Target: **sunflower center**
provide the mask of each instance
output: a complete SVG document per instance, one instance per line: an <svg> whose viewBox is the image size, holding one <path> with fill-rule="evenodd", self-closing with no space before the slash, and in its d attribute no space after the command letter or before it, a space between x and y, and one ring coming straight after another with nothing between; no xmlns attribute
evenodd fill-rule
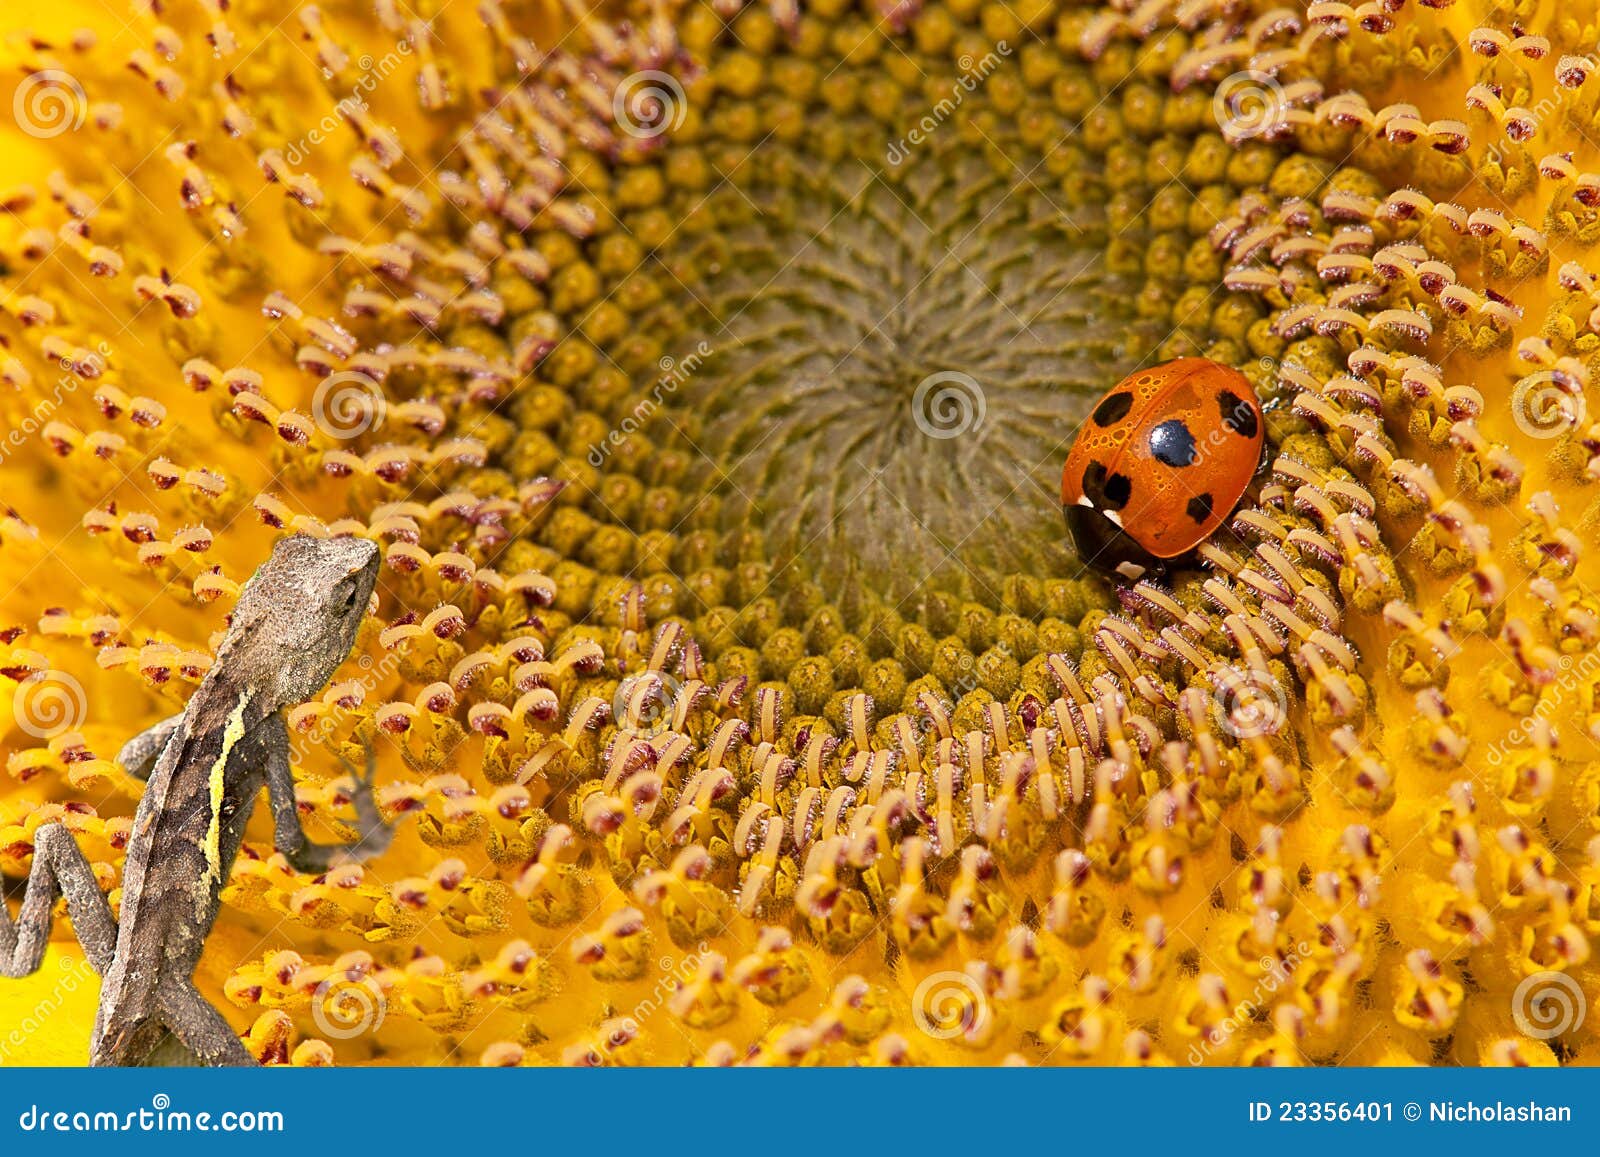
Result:
<svg viewBox="0 0 1600 1157"><path fill-rule="evenodd" d="M959 143L954 132L890 163L881 156L853 155L830 161L769 142L691 215L685 230L715 235L719 248L686 285L702 313L698 323L713 354L683 393L702 470L700 484L721 497L720 517L760 529L771 553L832 588L853 581L901 598L927 584L992 594L1006 572L1057 573L1071 561L1060 540L1059 472L1071 435L1094 398L1131 367L1128 304L1136 287L1106 273L1102 257L1106 227L1097 209L1056 202L1029 178L1039 159L1024 149L1007 165L995 166Z"/></svg>

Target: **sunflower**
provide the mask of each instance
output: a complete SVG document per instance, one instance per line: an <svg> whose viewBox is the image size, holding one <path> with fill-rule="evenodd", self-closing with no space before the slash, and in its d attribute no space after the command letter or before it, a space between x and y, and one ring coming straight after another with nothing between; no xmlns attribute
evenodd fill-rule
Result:
<svg viewBox="0 0 1600 1157"><path fill-rule="evenodd" d="M1600 433L1586 409L1600 301L1588 254L1600 235L1593 13L1381 4L1101 6L1003 0L542 3L405 0L307 5L209 1L177 11L149 2L126 27L54 4L6 45L14 118L0 227L1 671L7 678L0 870L23 878L40 825L69 826L116 904L136 785L112 760L126 738L179 708L209 667L237 590L283 531L371 537L384 551L377 609L328 690L290 713L301 814L317 838L348 836L353 813L339 761L372 747L399 839L382 859L309 878L273 853L265 816L251 829L197 979L263 1062L306 1064L1044 1064L1567 1063L1592 1059L1590 934L1600 920L1600 605L1592 575ZM1109 582L1074 557L1057 509L1061 461L1095 398L1131 370L1195 354L1242 370L1267 410L1268 468L1229 523L1166 581ZM81 1061L96 989L63 917L44 972L0 989L5 1060Z"/></svg>

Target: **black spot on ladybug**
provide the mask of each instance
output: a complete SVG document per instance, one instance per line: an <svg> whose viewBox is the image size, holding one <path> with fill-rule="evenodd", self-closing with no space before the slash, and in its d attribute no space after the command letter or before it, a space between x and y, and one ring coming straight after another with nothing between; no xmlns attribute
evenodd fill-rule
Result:
<svg viewBox="0 0 1600 1157"><path fill-rule="evenodd" d="M1103 497L1104 482L1107 474L1107 469L1101 462L1091 461L1084 470L1081 481L1081 488L1084 496L1088 498L1093 505L1099 506Z"/></svg>
<svg viewBox="0 0 1600 1157"><path fill-rule="evenodd" d="M1091 462L1085 469L1082 480L1082 491L1096 508L1118 510L1125 506L1131 496L1131 479L1125 474L1109 474L1103 463Z"/></svg>
<svg viewBox="0 0 1600 1157"><path fill-rule="evenodd" d="M1237 395L1230 391L1223 389L1218 396L1218 403L1223 424L1234 433L1249 439L1256 437L1258 430L1258 422L1253 408Z"/></svg>
<svg viewBox="0 0 1600 1157"><path fill-rule="evenodd" d="M1190 499L1186 506L1186 514L1197 524L1202 524L1209 519L1213 511L1214 504L1212 496L1207 492Z"/></svg>
<svg viewBox="0 0 1600 1157"><path fill-rule="evenodd" d="M1170 467L1186 467L1194 464L1199 458L1194 439L1186 424L1180 419L1170 419L1155 426L1149 435L1148 444L1153 457L1158 461Z"/></svg>
<svg viewBox="0 0 1600 1157"><path fill-rule="evenodd" d="M1133 402L1133 395L1126 391L1120 391L1104 397L1093 413L1092 418L1096 425L1102 428L1112 425L1124 418L1130 412Z"/></svg>

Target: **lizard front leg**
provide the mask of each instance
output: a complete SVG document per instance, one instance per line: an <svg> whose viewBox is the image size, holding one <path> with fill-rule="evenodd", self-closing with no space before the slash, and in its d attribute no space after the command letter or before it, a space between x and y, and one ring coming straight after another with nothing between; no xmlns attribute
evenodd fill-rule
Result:
<svg viewBox="0 0 1600 1157"><path fill-rule="evenodd" d="M111 966L117 937L117 926L91 866L68 829L59 823L40 827L35 837L34 858L21 909L14 924L4 903L0 901L0 976L23 978L38 970L46 949L57 895L65 896L76 934L95 972L103 975Z"/></svg>
<svg viewBox="0 0 1600 1157"><path fill-rule="evenodd" d="M119 751L117 761L130 775L142 780L148 780L157 760L172 735L183 721L185 713L181 711L157 723L129 740Z"/></svg>
<svg viewBox="0 0 1600 1157"><path fill-rule="evenodd" d="M275 828L275 847L299 871L318 875L340 861L359 862L377 856L387 849L392 839L392 826L383 820L372 795L375 760L369 747L365 775L358 774L354 799L360 834L354 843L347 845L324 845L311 842L304 833L297 813L286 726L279 715L266 720L266 775Z"/></svg>

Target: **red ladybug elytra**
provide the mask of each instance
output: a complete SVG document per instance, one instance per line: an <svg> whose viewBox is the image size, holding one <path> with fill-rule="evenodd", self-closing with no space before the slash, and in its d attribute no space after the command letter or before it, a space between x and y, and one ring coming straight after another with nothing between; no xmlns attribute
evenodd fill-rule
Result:
<svg viewBox="0 0 1600 1157"><path fill-rule="evenodd" d="M1264 437L1262 410L1248 379L1234 369L1203 358L1182 358L1128 375L1103 396L1079 430L1064 467L1061 498L1069 531L1082 560L1134 579L1193 549L1230 516L1260 463Z"/></svg>

